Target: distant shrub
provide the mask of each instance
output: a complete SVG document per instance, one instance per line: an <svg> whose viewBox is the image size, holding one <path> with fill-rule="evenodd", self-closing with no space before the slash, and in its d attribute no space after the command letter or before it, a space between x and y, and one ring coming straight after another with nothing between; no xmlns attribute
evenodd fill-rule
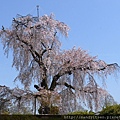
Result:
<svg viewBox="0 0 120 120"><path fill-rule="evenodd" d="M95 113L91 111L76 111L74 112L68 114L70 115L95 115Z"/></svg>
<svg viewBox="0 0 120 120"><path fill-rule="evenodd" d="M41 114L51 114L56 115L54 114L59 114L59 107L57 106L53 106L49 107L45 106L44 109L41 107L38 109L38 113Z"/></svg>
<svg viewBox="0 0 120 120"><path fill-rule="evenodd" d="M59 107L55 106L51 106L50 110L50 114L59 114Z"/></svg>
<svg viewBox="0 0 120 120"><path fill-rule="evenodd" d="M100 112L100 115L120 115L120 104L119 105L115 105L107 106L106 108L102 108L104 109Z"/></svg>

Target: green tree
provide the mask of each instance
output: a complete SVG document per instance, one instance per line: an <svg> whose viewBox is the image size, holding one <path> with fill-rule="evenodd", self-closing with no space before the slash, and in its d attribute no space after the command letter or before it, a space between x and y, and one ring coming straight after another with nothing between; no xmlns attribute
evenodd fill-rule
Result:
<svg viewBox="0 0 120 120"><path fill-rule="evenodd" d="M103 109L100 113L100 115L120 115L120 104L115 104L117 105L106 106L108 107L104 108Z"/></svg>

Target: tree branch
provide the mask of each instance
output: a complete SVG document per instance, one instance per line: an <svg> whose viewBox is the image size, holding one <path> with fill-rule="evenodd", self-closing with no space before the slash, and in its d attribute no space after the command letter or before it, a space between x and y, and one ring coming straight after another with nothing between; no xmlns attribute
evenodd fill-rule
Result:
<svg viewBox="0 0 120 120"><path fill-rule="evenodd" d="M118 64L116 63L112 63L114 64L108 64L104 67L97 70L100 71L102 71L106 69L106 68L111 66L120 68Z"/></svg>
<svg viewBox="0 0 120 120"><path fill-rule="evenodd" d="M88 93L92 94L92 93L96 92L97 88L96 90L92 90L92 86L91 88L90 86L88 91L87 89L88 87L85 87L85 89L79 89L80 92ZM62 83L64 84L58 83L56 84L59 85L63 85L70 89L76 90L74 89L76 88L66 82Z"/></svg>
<svg viewBox="0 0 120 120"><path fill-rule="evenodd" d="M69 88L74 90L76 89L72 86L65 82L64 85Z"/></svg>
<svg viewBox="0 0 120 120"><path fill-rule="evenodd" d="M82 70L86 71L84 70L92 70L90 71L95 70L91 67L88 67L80 66L78 67L70 67L72 68L68 67L68 68L64 70L65 69L61 69L59 73L54 76L51 84L50 90L54 90L55 89L57 80L62 76L66 74L67 74L71 75L73 71L78 70L84 71ZM108 64L104 67L97 69L98 71L102 71L106 69L108 67L113 66L116 67L116 66L120 67L116 64L118 63L114 63L112 64ZM66 62L69 64L70 61Z"/></svg>
<svg viewBox="0 0 120 120"><path fill-rule="evenodd" d="M42 61L42 55L41 55L36 51L34 50L32 45L29 43L25 41L20 39L18 35L19 34L16 34L17 38L17 40L18 40L23 43L27 46L31 47L27 50L29 50L31 54L34 59L42 69L44 72L42 76L42 83L44 83L45 90L46 89L48 89L47 82L47 78L46 74L47 70L46 67L45 67L43 62ZM44 45L44 44L43 43L43 45Z"/></svg>

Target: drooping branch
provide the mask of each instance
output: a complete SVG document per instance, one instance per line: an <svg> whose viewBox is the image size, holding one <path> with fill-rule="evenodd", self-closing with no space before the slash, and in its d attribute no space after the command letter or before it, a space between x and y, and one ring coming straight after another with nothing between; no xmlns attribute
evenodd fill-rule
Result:
<svg viewBox="0 0 120 120"><path fill-rule="evenodd" d="M10 111L9 111L12 115L13 113L11 112L16 112L16 113L18 112L22 114L26 114L23 112L23 107L28 108L28 104L31 104L29 108L32 107L33 107L34 103L33 102L34 97L38 97L39 96L40 98L40 95L33 93L30 91L25 91L21 89L17 88L12 89L7 87L8 86L1 86L0 84L0 94L1 92L0 97L0 101L2 105L1 109L0 107L0 113L3 108L4 110L4 104L8 105L7 106L8 109L9 107ZM18 109L16 111L12 111L11 107L12 108L13 107ZM28 110L32 113L31 109ZM2 94L3 93L5 94Z"/></svg>
<svg viewBox="0 0 120 120"><path fill-rule="evenodd" d="M42 82L43 82L46 89L48 89L47 84L47 78L46 73L47 71L45 66L42 60L42 58L43 54L48 50L44 49L42 52L42 54L38 53L35 49L34 51L33 45L28 42L24 40L20 39L19 35L17 33L16 31L16 33L17 39L15 39L22 43L26 45L25 48L28 47L28 52L29 50L33 58L38 64L41 69L42 67L43 73L42 78ZM41 42L42 45L46 48L44 44L44 43ZM17 26L18 27L17 25L16 30L18 30ZM22 46L23 48L23 45Z"/></svg>
<svg viewBox="0 0 120 120"><path fill-rule="evenodd" d="M87 66L81 66L81 65L76 67L72 66L74 67L69 67L64 70L65 69L60 70L59 73L54 76L51 84L50 90L54 90L57 84L56 84L59 78L66 74L72 75L70 74L74 73L72 72L76 70L85 71L99 71L97 72L102 71L103 71L110 68L113 68L113 70L118 69L116 68L120 66L116 65L118 64L116 63L112 64L106 64L106 66L104 66L97 68L96 69L91 66L89 67L90 66L85 67ZM70 63L68 62L67 62L68 64Z"/></svg>
<svg viewBox="0 0 120 120"><path fill-rule="evenodd" d="M63 85L68 88L73 90L77 90L81 92L87 93L91 93L96 92L98 86L93 77L94 76L92 76L88 73L89 74L91 78L89 79L93 79L89 81L92 83L88 83L85 87L84 85L82 89L77 88L74 86L70 84L69 84L66 82L63 83L57 82L56 85ZM92 88L95 88L93 91Z"/></svg>
<svg viewBox="0 0 120 120"><path fill-rule="evenodd" d="M68 88L75 90L75 88L71 85L65 82L64 85Z"/></svg>

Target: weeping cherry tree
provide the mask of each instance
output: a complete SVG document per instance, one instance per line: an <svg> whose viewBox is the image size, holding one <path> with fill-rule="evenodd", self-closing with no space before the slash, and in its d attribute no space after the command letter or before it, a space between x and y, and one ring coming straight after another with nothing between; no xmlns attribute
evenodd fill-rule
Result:
<svg viewBox="0 0 120 120"><path fill-rule="evenodd" d="M85 105L92 110L98 110L101 96L108 94L104 89L100 88L95 79L95 75L103 79L107 76L117 72L119 67L116 63L108 64L102 60L100 60L96 57L90 55L85 51L80 48L76 49L74 46L71 50L61 50L61 42L59 38L60 33L63 36L68 37L68 32L70 28L64 23L54 19L54 15L51 14L50 16L46 15L40 17L40 18L29 15L25 16L20 16L20 15L13 19L11 27L7 29L3 27L0 31L0 36L6 56L12 49L13 55L13 61L12 66L14 66L19 73L15 80L19 80L24 86L25 90L29 90L32 83L35 82L39 85L35 85L39 92L43 90L47 92L54 92L61 97L61 109L64 109L63 113L75 110L80 105ZM48 103L53 103L52 101ZM47 99L46 97L43 98Z"/></svg>

